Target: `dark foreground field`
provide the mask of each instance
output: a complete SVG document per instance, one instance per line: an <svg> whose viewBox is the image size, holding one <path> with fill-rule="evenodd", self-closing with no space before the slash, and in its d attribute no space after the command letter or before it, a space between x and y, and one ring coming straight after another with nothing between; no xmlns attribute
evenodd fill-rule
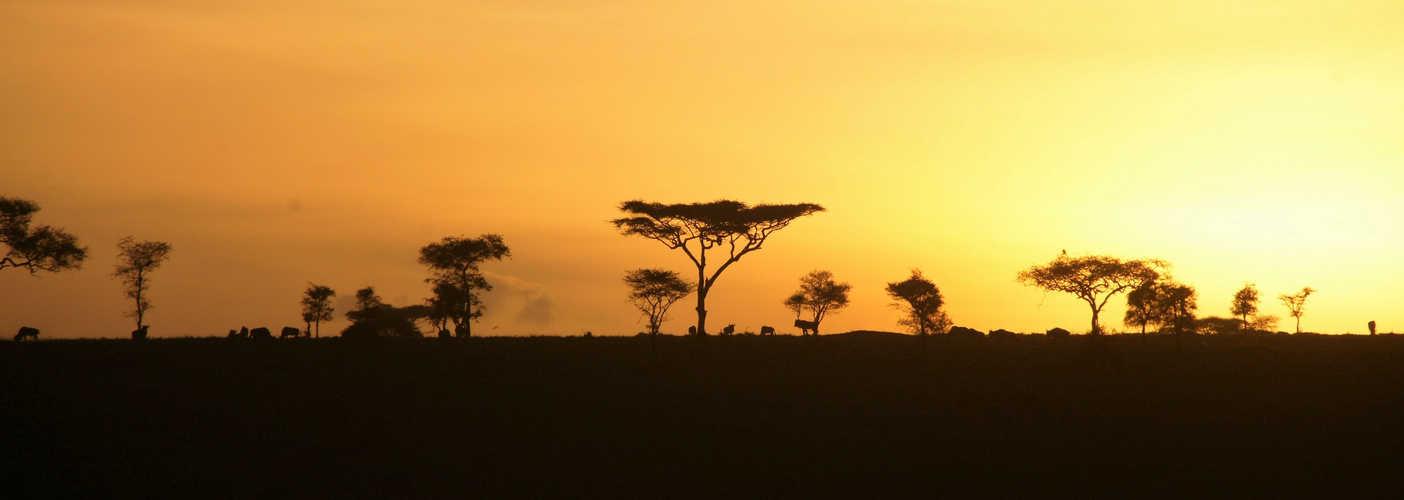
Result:
<svg viewBox="0 0 1404 500"><path fill-rule="evenodd" d="M451 341L348 342L338 339L243 342L220 339L0 342L0 497L358 498L475 497L713 498L1034 497L1397 497L1404 492L1404 337L1340 337L1212 338L1176 354L1171 339L1090 338L932 339L924 348L917 338L864 334L821 337L661 338L654 351L645 338L498 338Z"/></svg>

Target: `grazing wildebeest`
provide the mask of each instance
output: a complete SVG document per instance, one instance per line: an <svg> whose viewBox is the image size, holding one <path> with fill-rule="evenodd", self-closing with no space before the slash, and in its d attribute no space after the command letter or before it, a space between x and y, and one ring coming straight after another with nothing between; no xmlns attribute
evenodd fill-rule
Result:
<svg viewBox="0 0 1404 500"><path fill-rule="evenodd" d="M140 340L146 339L148 334L148 330L150 325L146 325L132 331L131 334L133 339Z"/></svg>
<svg viewBox="0 0 1404 500"><path fill-rule="evenodd" d="M14 337L14 341L23 341L27 337L36 340L40 332L38 329L30 327L21 327L18 332Z"/></svg>
<svg viewBox="0 0 1404 500"><path fill-rule="evenodd" d="M801 334L804 335L812 333L812 334L817 335L818 323L813 321L809 321L798 319L794 320L794 326L801 329Z"/></svg>
<svg viewBox="0 0 1404 500"><path fill-rule="evenodd" d="M770 326L762 326L760 331L760 335L775 335L775 329Z"/></svg>
<svg viewBox="0 0 1404 500"><path fill-rule="evenodd" d="M697 329L695 325L693 326L689 326L688 331L690 335L696 335L697 333Z"/></svg>
<svg viewBox="0 0 1404 500"><path fill-rule="evenodd" d="M258 327L250 330L250 338L257 339L272 339L271 331L265 327Z"/></svg>
<svg viewBox="0 0 1404 500"><path fill-rule="evenodd" d="M244 327L242 331L238 331L231 329L228 333L227 338L235 339L246 338L248 337L248 329Z"/></svg>
<svg viewBox="0 0 1404 500"><path fill-rule="evenodd" d="M722 335L733 335L735 332L735 324L729 324L728 326L724 327L722 331Z"/></svg>
<svg viewBox="0 0 1404 500"><path fill-rule="evenodd" d="M302 330L294 327L283 327L280 333L280 338L287 338L291 337L295 338L299 336Z"/></svg>

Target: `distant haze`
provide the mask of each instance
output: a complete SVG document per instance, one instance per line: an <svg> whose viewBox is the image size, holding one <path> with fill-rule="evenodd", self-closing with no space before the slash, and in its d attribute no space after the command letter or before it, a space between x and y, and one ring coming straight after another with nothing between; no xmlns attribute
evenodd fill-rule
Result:
<svg viewBox="0 0 1404 500"><path fill-rule="evenodd" d="M514 258L482 266L495 287L475 334L631 334L645 329L620 280L629 268L662 267L696 278L685 256L646 239L621 237L609 223L622 200L819 203L829 210L797 221L723 274L708 301L710 328L792 331L793 313L780 304L809 270L826 269L854 286L851 306L824 320L823 332L898 329L883 286L919 268L942 289L955 324L981 329L1086 331L1090 312L1081 301L1018 285L1015 273L1067 252L1166 259L1177 279L1199 290L1199 315L1227 316L1231 297L1246 281L1258 284L1263 312L1283 317L1278 329L1294 329L1276 295L1313 287L1301 328L1326 333L1364 332L1370 319L1384 332L1404 330L1404 65L1404 5L1397 2L1164 1L1132 2L905 1L525 2L456 1L328 2L11 0L0 5L0 194L40 202L36 223L64 227L91 249L83 270L31 277L17 268L0 271L0 336L34 325L46 338L124 336L135 326L112 270L121 236L172 243L171 259L152 276L152 336L219 335L239 326L301 326L298 299L309 280L338 291L337 318L322 334L338 333L354 290L371 284L393 305L417 304L430 294L417 249L443 237L501 233ZM695 318L693 296L678 303L663 331L681 334ZM1123 297L1101 316L1108 329L1121 329Z"/></svg>

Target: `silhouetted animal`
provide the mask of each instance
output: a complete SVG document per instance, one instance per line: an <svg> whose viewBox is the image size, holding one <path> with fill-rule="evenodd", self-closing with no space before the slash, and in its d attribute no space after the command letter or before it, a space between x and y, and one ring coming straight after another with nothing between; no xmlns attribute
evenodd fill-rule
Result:
<svg viewBox="0 0 1404 500"><path fill-rule="evenodd" d="M762 326L760 332L761 335L775 335L775 329L770 326Z"/></svg>
<svg viewBox="0 0 1404 500"><path fill-rule="evenodd" d="M984 333L978 330L972 328L957 326L953 326L947 334L953 337L984 337Z"/></svg>
<svg viewBox="0 0 1404 500"><path fill-rule="evenodd" d="M1048 330L1045 335L1049 338L1069 338L1071 334L1068 330L1060 328L1055 328Z"/></svg>
<svg viewBox="0 0 1404 500"><path fill-rule="evenodd" d="M40 332L38 329L30 327L21 327L18 332L14 337L14 341L23 341L27 337L36 340Z"/></svg>
<svg viewBox="0 0 1404 500"><path fill-rule="evenodd" d="M1016 337L1016 334L1014 332L1002 329L997 329L989 332L989 338L1006 339L1011 339Z"/></svg>
<svg viewBox="0 0 1404 500"><path fill-rule="evenodd" d="M697 334L697 329L695 325L693 326L689 326L688 331L690 335L694 335Z"/></svg>
<svg viewBox="0 0 1404 500"><path fill-rule="evenodd" d="M148 325L132 330L132 338L136 340L145 340L146 338L147 329L151 328L151 325Z"/></svg>
<svg viewBox="0 0 1404 500"><path fill-rule="evenodd" d="M798 319L794 320L794 326L801 329L802 336L803 335L811 333L817 335L818 322L809 321Z"/></svg>
<svg viewBox="0 0 1404 500"><path fill-rule="evenodd" d="M299 336L302 330L294 327L283 327L280 333L280 338L286 338L291 337L295 338Z"/></svg>
<svg viewBox="0 0 1404 500"><path fill-rule="evenodd" d="M255 339L272 339L271 331L265 327L258 327L250 330L250 338Z"/></svg>
<svg viewBox="0 0 1404 500"><path fill-rule="evenodd" d="M1368 328L1371 336L1372 335L1376 335L1376 322L1372 320L1368 322Z"/></svg>
<svg viewBox="0 0 1404 500"><path fill-rule="evenodd" d="M735 333L735 324L730 324L722 329L722 335L731 335Z"/></svg>
<svg viewBox="0 0 1404 500"><path fill-rule="evenodd" d="M236 339L244 339L248 337L248 329L243 327L242 331L238 331L231 329L228 334L227 338Z"/></svg>

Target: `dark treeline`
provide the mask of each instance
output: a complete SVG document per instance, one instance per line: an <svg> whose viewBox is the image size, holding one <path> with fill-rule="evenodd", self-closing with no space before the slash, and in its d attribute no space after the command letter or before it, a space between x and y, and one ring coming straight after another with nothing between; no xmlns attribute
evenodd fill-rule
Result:
<svg viewBox="0 0 1404 500"><path fill-rule="evenodd" d="M706 301L723 272L796 220L825 211L825 207L813 203L748 205L738 201L668 204L631 200L618 206L625 216L609 222L625 236L641 236L682 252L696 270L696 282L667 269L636 269L625 273L628 301L641 312L648 334L658 335L671 307L689 294L696 296L696 323L688 328L689 334L708 335ZM1198 317L1198 295L1193 287L1173 280L1166 262L1155 259L1128 260L1106 255L1069 256L1066 251L1047 264L1034 266L1017 274L1017 281L1049 291L1070 294L1088 304L1091 313L1088 334L1099 335L1106 331L1100 314L1113 297L1125 294L1127 310L1123 323L1145 335L1151 330L1179 336L1208 333L1269 333L1276 329L1278 317L1259 313L1259 292L1249 283L1232 297L1228 318ZM340 334L346 338L423 337L421 325L443 337L471 338L473 326L485 313L482 295L494 289L479 269L482 264L511 257L511 251L500 235L488 233L475 238L449 236L420 248L418 261L429 270L430 297L418 304L400 308L384 303L371 285L356 291L356 308L344 313L351 322ZM40 205L28 200L0 197L0 239L9 249L0 262L0 269L22 268L34 273L79 269L88 254L74 235L50 226L33 226L33 217ZM918 336L952 333L967 334L976 330L956 325L944 307L945 300L938 286L913 268L911 277L886 284L886 292L901 315L896 324ZM171 244L125 238L118 242L119 260L114 273L134 307L126 314L137 322L132 338L146 338L150 325L146 324L151 274L170 257ZM800 278L800 288L780 302L796 314L792 324L802 334L818 334L824 318L848 306L852 285L836 280L832 271L818 269ZM320 336L320 323L333 320L335 289L310 282L301 300L302 330L285 327L281 337ZM1315 290L1305 286L1299 293L1278 295L1300 332L1307 299ZM245 326L228 334L234 338L260 338ZM14 339L38 338L38 329L25 326ZM731 323L715 332L726 336L737 333ZM778 333L775 325L762 325L760 335ZM1376 322L1368 321L1370 334L1376 334Z"/></svg>

